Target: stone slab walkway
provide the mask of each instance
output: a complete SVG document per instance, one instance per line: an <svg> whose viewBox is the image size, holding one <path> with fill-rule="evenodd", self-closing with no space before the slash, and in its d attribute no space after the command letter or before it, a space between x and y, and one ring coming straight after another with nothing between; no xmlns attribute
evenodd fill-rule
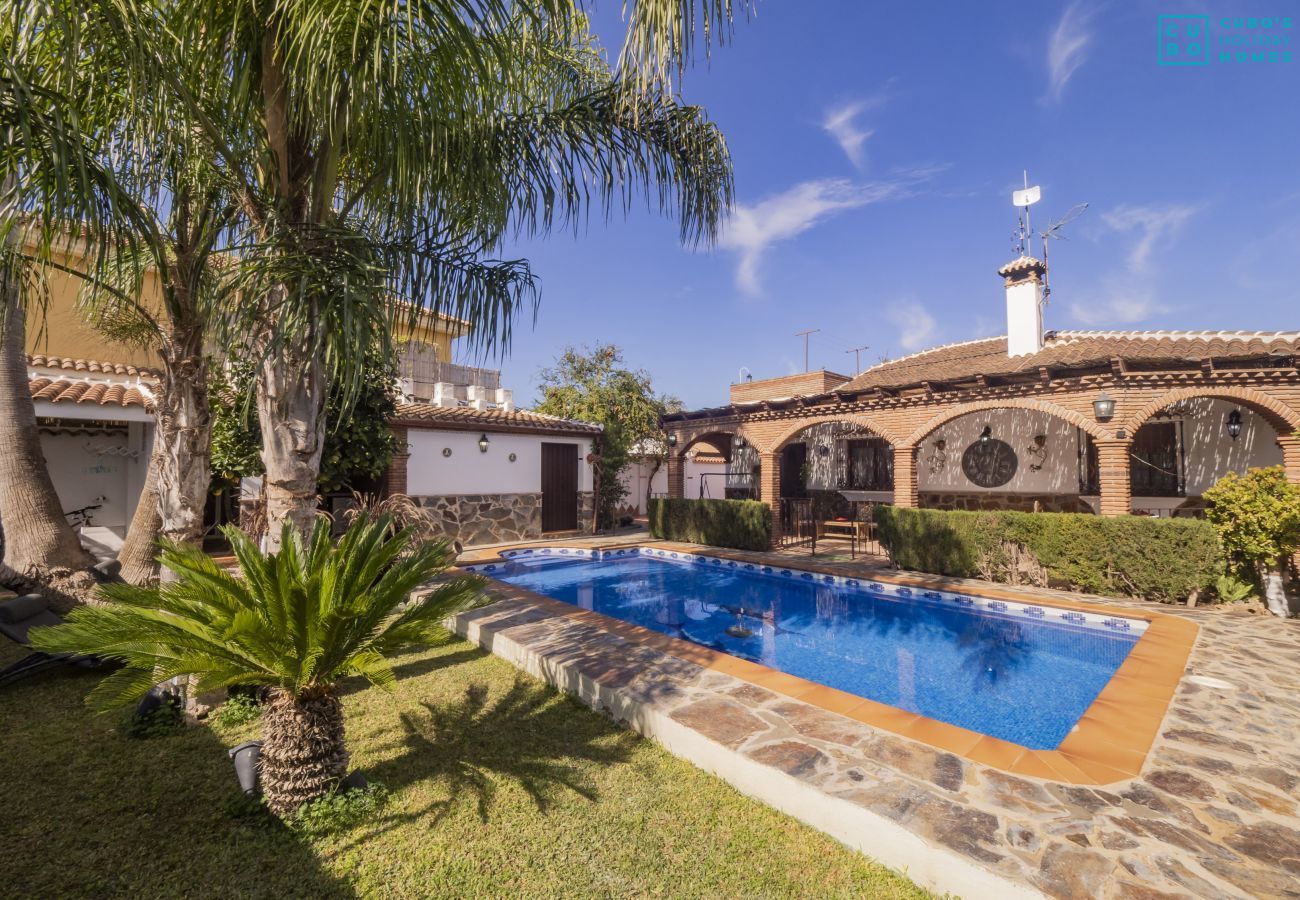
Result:
<svg viewBox="0 0 1300 900"><path fill-rule="evenodd" d="M508 646L532 659L536 672L671 745L660 722L678 725L734 757L736 772L756 764L779 775L772 796L752 777L731 779L747 791L813 822L888 864L908 864L908 872L921 883L970 896L999 894L996 885L1019 886L1053 897L1300 897L1300 622L1232 615L1224 610L1159 606L1158 611L1194 619L1200 627L1199 637L1145 764L1137 777L1098 789L1009 774L810 705L614 633L594 623L560 615L533 594L495 583L496 603L459 617L458 629L492 650ZM896 826L932 850L927 861L889 835L840 826L855 821L848 809ZM1035 589L1023 596L1151 611L1148 604ZM869 576L878 562L819 564L819 568ZM981 593L983 582L942 579L944 589ZM794 565L796 558L731 552L737 558ZM808 788L828 801L823 811L792 787ZM627 543L617 539L572 542L583 547ZM707 765L728 778L725 761ZM1004 881L982 881L979 871Z"/></svg>

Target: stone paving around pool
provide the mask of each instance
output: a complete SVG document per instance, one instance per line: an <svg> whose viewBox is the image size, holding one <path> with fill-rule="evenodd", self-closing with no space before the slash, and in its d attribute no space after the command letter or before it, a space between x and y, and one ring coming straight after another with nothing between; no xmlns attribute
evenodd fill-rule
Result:
<svg viewBox="0 0 1300 900"><path fill-rule="evenodd" d="M809 822L935 889L971 897L1039 893L1055 897L1300 897L1300 622L1236 615L1217 608L1188 609L1041 590L1021 592L1028 601L1105 604L1118 611L1167 613L1195 620L1201 633L1139 776L1101 787L1086 787L1008 773L830 712L601 627L600 616L576 620L526 591L493 582L497 602L457 617L457 631L601 708L748 792ZM879 563L848 564L724 550L734 558L870 576ZM943 588L979 594L992 586L980 582L941 578ZM627 544L623 539L574 541L572 546ZM657 545L717 554L717 549L653 542Z"/></svg>

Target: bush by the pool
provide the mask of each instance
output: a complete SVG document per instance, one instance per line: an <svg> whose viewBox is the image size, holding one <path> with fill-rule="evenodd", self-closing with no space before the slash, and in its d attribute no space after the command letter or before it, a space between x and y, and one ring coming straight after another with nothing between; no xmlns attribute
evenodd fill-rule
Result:
<svg viewBox="0 0 1300 900"><path fill-rule="evenodd" d="M1222 550L1213 526L1198 519L1162 519L1132 516L1106 517L1082 514L999 511L954 511L881 507L874 511L881 541L896 564L908 570L960 577L978 577L1006 583L1048 586L1100 594L1129 596L1164 602L1184 602L1194 595L1205 599L1223 568Z"/></svg>
<svg viewBox="0 0 1300 900"><path fill-rule="evenodd" d="M656 498L650 501L648 514L650 531L653 537L737 549L763 551L768 547L771 524L769 507L765 503L749 500L693 499Z"/></svg>

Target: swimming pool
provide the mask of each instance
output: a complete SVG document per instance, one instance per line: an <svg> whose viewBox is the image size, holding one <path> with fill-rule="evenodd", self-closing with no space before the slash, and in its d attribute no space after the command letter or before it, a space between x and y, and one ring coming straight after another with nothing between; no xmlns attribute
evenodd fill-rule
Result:
<svg viewBox="0 0 1300 900"><path fill-rule="evenodd" d="M500 562L466 568L543 595L766 666L811 681L1033 749L1051 750L1063 741L1127 657L1147 625L1145 620L983 598L643 547L612 550L544 549L507 551Z"/></svg>

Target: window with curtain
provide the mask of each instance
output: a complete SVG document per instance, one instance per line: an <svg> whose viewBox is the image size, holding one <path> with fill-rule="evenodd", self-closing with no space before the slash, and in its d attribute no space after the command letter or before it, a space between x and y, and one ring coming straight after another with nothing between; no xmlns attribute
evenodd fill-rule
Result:
<svg viewBox="0 0 1300 900"><path fill-rule="evenodd" d="M846 488L857 490L888 491L893 489L893 448L888 442L880 438L847 441L848 460Z"/></svg>

